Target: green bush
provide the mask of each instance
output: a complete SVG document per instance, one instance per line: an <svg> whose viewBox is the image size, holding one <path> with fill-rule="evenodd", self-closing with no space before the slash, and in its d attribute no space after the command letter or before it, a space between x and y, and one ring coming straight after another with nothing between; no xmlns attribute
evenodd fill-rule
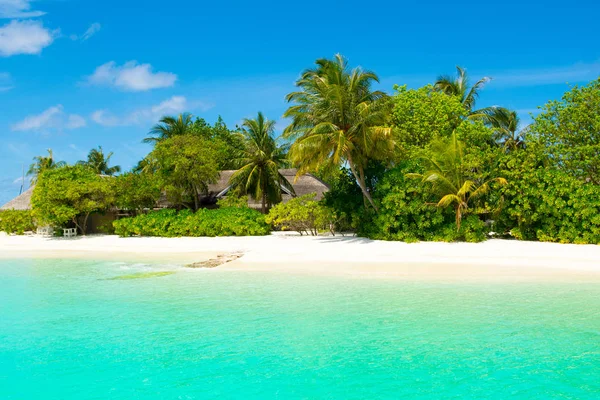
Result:
<svg viewBox="0 0 600 400"><path fill-rule="evenodd" d="M21 235L28 231L33 231L36 227L32 213L30 210L5 210L0 212L0 232L5 232L11 234L15 233Z"/></svg>
<svg viewBox="0 0 600 400"><path fill-rule="evenodd" d="M503 188L504 206L497 223L498 229L520 240L535 240L552 242L586 244L600 244L600 186L590 183L583 183L578 179L563 171L536 165L532 155L524 155L520 157L514 157L505 165L509 184Z"/></svg>
<svg viewBox="0 0 600 400"><path fill-rule="evenodd" d="M291 199L286 203L280 203L272 207L266 218L267 223L271 224L275 227L282 230L294 230L302 234L318 235L319 230L328 230L334 234L335 228L335 215L332 209L315 200L315 194L313 193Z"/></svg>
<svg viewBox="0 0 600 400"><path fill-rule="evenodd" d="M253 236L266 235L270 233L270 227L265 221L265 217L260 212L247 208L222 208L213 210L201 209L194 213L189 210L179 211L167 209L118 220L113 223L115 233L121 236L151 236L172 237L191 236L195 237L206 236L212 237L219 236Z"/></svg>
<svg viewBox="0 0 600 400"><path fill-rule="evenodd" d="M364 214L357 233L361 236L379 240L393 240L409 242L426 241L458 241L479 242L485 240L487 232L486 224L476 215L468 215L462 219L461 230L457 232L454 211L451 207L445 209L436 207L437 199L432 193L429 186L419 180L407 178L405 173L416 170L414 166L405 164L393 170L388 171L377 187L376 197L379 207L379 213Z"/></svg>
<svg viewBox="0 0 600 400"><path fill-rule="evenodd" d="M222 198L217 201L218 207L223 208L233 207L234 208L248 208L248 196L237 196L233 194L229 194L229 195Z"/></svg>

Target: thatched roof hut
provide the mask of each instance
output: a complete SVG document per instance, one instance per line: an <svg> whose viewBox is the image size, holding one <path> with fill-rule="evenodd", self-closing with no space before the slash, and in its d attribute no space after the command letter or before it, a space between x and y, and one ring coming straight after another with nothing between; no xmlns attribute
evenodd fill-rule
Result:
<svg viewBox="0 0 600 400"><path fill-rule="evenodd" d="M279 172L289 181L294 189L296 196L299 196L311 193L316 193L316 199L318 200L322 199L324 193L328 191L329 187L323 182L311 174L304 174L296 179L297 169L281 169ZM220 198L226 195L230 187L229 182L231 177L237 170L225 170L221 171L219 179L215 184L209 185L209 195ZM289 197L290 195L284 188L284 194L285 192Z"/></svg>
<svg viewBox="0 0 600 400"><path fill-rule="evenodd" d="M0 211L5 210L31 210L31 197L35 186L31 186L29 189L18 196L1 207L0 206Z"/></svg>
<svg viewBox="0 0 600 400"><path fill-rule="evenodd" d="M296 179L297 169L281 169L280 172L292 185L296 196L300 196L312 193L316 193L316 200L321 200L325 192L329 191L329 187L319 179L310 174L304 174ZM215 184L209 185L209 192L207 197L214 199L213 202L227 195L230 188L229 181L235 170L226 170L221 172L218 180ZM0 210L7 210L11 209L20 210L27 210L31 209L31 196L35 186L32 186L26 191L0 208ZM160 208L172 206L167 199L164 192L158 203ZM294 196L283 188L283 202L286 202ZM255 208L260 208L260 203L249 199L249 206Z"/></svg>
<svg viewBox="0 0 600 400"><path fill-rule="evenodd" d="M294 190L296 196L300 196L312 193L316 194L315 200L321 200L325 192L329 191L329 187L321 180L310 174L306 174L299 176L296 180L297 169L281 169L280 172L291 184ZM236 171L234 170L223 170L218 180L215 184L209 185L208 192L208 196L214 198L218 199L226 196L230 188L229 182L231 177ZM282 199L284 203L295 196L290 192L286 188L282 187ZM249 206L253 208L261 208L260 202L249 199Z"/></svg>

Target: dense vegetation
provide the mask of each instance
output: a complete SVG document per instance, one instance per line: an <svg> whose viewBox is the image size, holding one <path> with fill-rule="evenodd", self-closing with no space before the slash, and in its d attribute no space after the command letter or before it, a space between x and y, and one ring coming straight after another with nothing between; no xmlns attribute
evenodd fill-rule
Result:
<svg viewBox="0 0 600 400"><path fill-rule="evenodd" d="M5 232L11 234L16 234L21 235L28 231L34 231L36 225L31 211L27 210L5 210L0 212L0 232Z"/></svg>
<svg viewBox="0 0 600 400"><path fill-rule="evenodd" d="M323 203L316 201L314 193L290 199L287 203L281 203L276 205L272 208L267 216L267 222L277 228L283 230L291 230L299 232L302 236L303 234L317 236L320 231L328 231L335 235L336 225L336 219L334 210Z"/></svg>
<svg viewBox="0 0 600 400"><path fill-rule="evenodd" d="M70 223L84 231L90 213L119 209L132 215L113 224L120 235L195 236L266 234L270 228L295 230L312 235L325 230L352 231L370 238L388 240L482 241L489 236L570 243L600 243L600 79L570 89L561 99L549 101L530 125L523 127L516 112L500 106L478 107L477 102L492 79L482 76L471 85L466 70L458 67L456 76L442 75L429 85L413 89L396 85L391 94L372 88L379 81L375 72L350 67L342 55L329 59L318 59L314 67L303 72L296 83L297 89L285 97L290 106L283 116L291 121L281 137L276 138L273 122L260 113L253 119L244 119L240 127L230 130L220 118L214 125L186 113L162 118L144 141L153 147L133 171L118 175L120 167L108 165L112 153L105 154L100 147L91 151L87 159L72 167L49 156L37 157L29 172L36 187L33 198L33 215L39 222L60 226ZM298 175L309 172L326 181L331 189L321 202L305 195L281 205L283 191L293 194L293 187L277 170L288 166L298 168ZM225 201L208 196L208 188L224 169L235 169ZM263 214L249 209L244 195L261 204ZM168 203L171 209L155 212L159 201Z"/></svg>
<svg viewBox="0 0 600 400"><path fill-rule="evenodd" d="M182 236L256 236L269 234L271 228L265 221L265 216L259 212L246 207L244 208L228 207L214 210L202 209L195 212L188 210L177 211L172 209L167 209L118 220L114 222L115 233L121 236L132 236L136 235L145 236L177 237Z"/></svg>

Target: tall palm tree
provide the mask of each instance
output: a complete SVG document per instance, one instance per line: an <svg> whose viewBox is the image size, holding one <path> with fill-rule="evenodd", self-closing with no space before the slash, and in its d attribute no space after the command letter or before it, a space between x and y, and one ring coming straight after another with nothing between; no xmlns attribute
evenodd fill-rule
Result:
<svg viewBox="0 0 600 400"><path fill-rule="evenodd" d="M516 111L513 111L503 107L498 107L494 106L483 110L479 113L479 117L485 124L493 129L495 133L495 141L504 146L507 151L511 151L525 147L525 141L523 132L519 130L520 120Z"/></svg>
<svg viewBox="0 0 600 400"><path fill-rule="evenodd" d="M287 166L286 148L277 144L273 136L275 123L265 118L263 114L259 112L256 119L244 119L241 131L246 141L246 146L236 161L242 167L230 177L231 188L242 194L249 194L252 198L261 200L261 209L264 214L268 207L281 201L282 193L282 187L294 194L294 189L287 179L279 172L279 168Z"/></svg>
<svg viewBox="0 0 600 400"><path fill-rule="evenodd" d="M466 70L460 66L456 66L458 76L454 77L447 75L443 75L438 77L434 85L434 88L448 95L455 96L459 99L469 114L469 118L475 118L481 110L475 110L475 104L479 96L479 91L492 79L488 77L484 77L479 80L472 86L470 86L469 77Z"/></svg>
<svg viewBox="0 0 600 400"><path fill-rule="evenodd" d="M179 135L189 134L194 122L190 113L181 113L177 117L171 116L165 116L150 130L149 135L150 137L145 138L142 142L154 144L163 140Z"/></svg>
<svg viewBox="0 0 600 400"><path fill-rule="evenodd" d="M104 154L101 146L99 146L98 149L92 149L89 153L87 157L87 161L79 161L78 164L81 165L85 165L91 168L96 174L103 175L108 175L110 176L121 171L121 167L117 165L118 166L109 167L110 158L112 157L113 153L112 151L106 155Z"/></svg>
<svg viewBox="0 0 600 400"><path fill-rule="evenodd" d="M34 162L30 166L27 173L27 176L31 176L30 182L32 185L36 183L38 176L44 172L44 171L58 168L68 165L63 161L55 161L54 158L52 149L47 149L48 156L37 156L33 158Z"/></svg>
<svg viewBox="0 0 600 400"><path fill-rule="evenodd" d="M507 183L506 179L499 177L490 179L484 182L478 182L467 175L463 162L463 144L457 139L456 134L452 134L449 144L446 140L432 143L433 156L427 160L428 168L424 174L407 173L407 177L423 179L421 181L431 183L433 190L440 198L436 206L443 208L454 205L457 230L460 230L462 216L468 213L481 213L486 211L471 208L472 201L489 192L493 182L503 186Z"/></svg>
<svg viewBox="0 0 600 400"><path fill-rule="evenodd" d="M295 84L300 90L287 95L286 100L295 104L289 107L284 116L293 120L284 132L284 137L295 140L290 149L289 155L294 164L298 166L298 175L326 166L348 164L362 192L366 204L369 203L377 210L366 184L365 169L369 160L376 159L384 159L393 150L394 144L391 135L391 128L384 127L390 102L386 94L380 91L372 91L372 83L380 81L375 73L358 68L350 70L346 59L338 54L332 59L317 59L315 68L306 70Z"/></svg>

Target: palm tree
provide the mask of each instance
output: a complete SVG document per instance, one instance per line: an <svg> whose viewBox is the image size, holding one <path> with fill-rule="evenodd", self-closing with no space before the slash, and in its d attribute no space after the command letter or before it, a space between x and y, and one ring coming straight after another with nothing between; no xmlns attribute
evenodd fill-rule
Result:
<svg viewBox="0 0 600 400"><path fill-rule="evenodd" d="M519 149L525 147L525 141L523 131L519 131L520 120L516 111L512 111L506 108L493 106L481 111L479 119L481 119L485 124L493 129L495 133L495 138L496 142L502 144L507 151Z"/></svg>
<svg viewBox="0 0 600 400"><path fill-rule="evenodd" d="M478 114L485 109L481 110L475 110L475 104L479 96L479 92L487 83L492 80L488 77L484 77L479 80L472 86L469 85L469 78L466 70L457 65L457 77L446 75L439 76L434 84L434 88L448 95L455 96L459 99L469 114L469 118L477 118Z"/></svg>
<svg viewBox="0 0 600 400"><path fill-rule="evenodd" d="M121 171L121 167L117 165L118 166L109 167L110 158L112 157L113 153L112 151L107 155L104 154L101 146L99 146L98 149L92 149L89 153L87 157L87 161L80 161L76 164L85 165L91 168L96 174L103 175L108 175L110 176Z"/></svg>
<svg viewBox="0 0 600 400"><path fill-rule="evenodd" d="M256 200L261 199L261 209L263 213L273 204L280 202L282 187L294 194L294 189L287 179L279 172L279 168L287 166L286 151L285 146L279 146L273 136L275 123L265 118L260 111L256 119L244 119L241 131L247 143L236 161L242 167L233 174L230 180L230 186L240 194L248 194Z"/></svg>
<svg viewBox="0 0 600 400"><path fill-rule="evenodd" d="M47 149L48 156L37 156L33 158L34 162L31 164L27 173L27 176L32 176L30 181L31 185L35 184L39 175L43 173L44 171L58 168L66 166L66 162L62 161L55 161L53 155L52 149Z"/></svg>
<svg viewBox="0 0 600 400"><path fill-rule="evenodd" d="M431 182L434 193L441 197L436 206L444 208L454 204L457 229L459 231L463 215L471 212L482 213L486 211L470 208L470 203L490 191L492 182L503 186L507 183L506 179L499 177L490 179L484 182L478 182L467 176L463 165L463 144L457 139L456 134L452 134L449 143L445 141L439 141L432 144L433 156L427 160L428 168L424 174L406 174L412 178L420 178L424 182Z"/></svg>
<svg viewBox="0 0 600 400"><path fill-rule="evenodd" d="M325 59L317 59L315 68L306 70L295 84L300 90L287 95L286 100L294 104L285 112L284 117L291 118L293 122L284 130L284 137L295 140L290 149L290 157L294 164L298 166L298 175L327 166L348 164L362 192L366 205L367 201L377 210L366 184L365 169L369 160L382 160L393 150L394 144L391 135L391 128L384 127L388 108L390 104L386 93L371 90L372 83L380 81L375 73L356 68L350 71L346 59L338 54L333 60Z"/></svg>
<svg viewBox="0 0 600 400"><path fill-rule="evenodd" d="M152 137L148 137L143 140L144 143L150 143L155 144L163 140L179 135L188 134L193 124L192 115L188 113L181 113L177 117L169 116L165 116L150 130L149 135Z"/></svg>

